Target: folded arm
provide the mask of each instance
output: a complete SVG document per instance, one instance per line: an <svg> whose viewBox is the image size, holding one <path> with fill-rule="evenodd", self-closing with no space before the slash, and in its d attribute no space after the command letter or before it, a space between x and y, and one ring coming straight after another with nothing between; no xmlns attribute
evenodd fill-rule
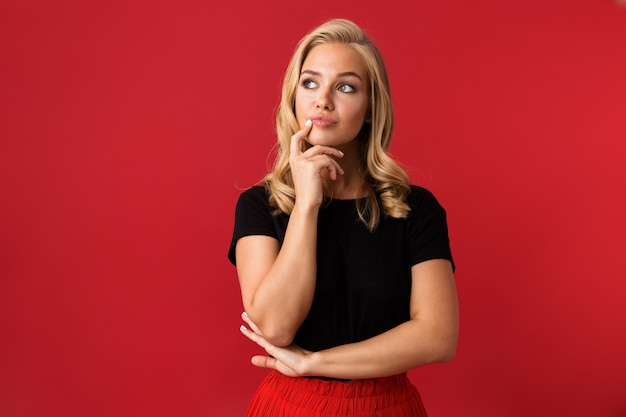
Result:
<svg viewBox="0 0 626 417"><path fill-rule="evenodd" d="M254 356L252 362L257 366L276 369L290 376L320 376L349 379L362 379L386 376L400 373L426 364L451 360L455 354L458 335L458 304L455 284L451 264L446 260L439 259L423 262L412 267L412 286L410 306L411 319L384 333L361 342L344 345L317 352L309 352L293 345L282 348L272 344L263 335L262 329L256 328L254 321L244 317L250 328L241 328L244 334L265 349L270 356Z"/></svg>
<svg viewBox="0 0 626 417"><path fill-rule="evenodd" d="M307 315L311 305L315 289L316 267L317 209L302 209L296 207L290 218L282 248L276 239L266 236L253 235L244 237L239 240L236 247L237 268L244 309L265 336L268 341L277 346L286 346L291 343L296 332Z"/></svg>

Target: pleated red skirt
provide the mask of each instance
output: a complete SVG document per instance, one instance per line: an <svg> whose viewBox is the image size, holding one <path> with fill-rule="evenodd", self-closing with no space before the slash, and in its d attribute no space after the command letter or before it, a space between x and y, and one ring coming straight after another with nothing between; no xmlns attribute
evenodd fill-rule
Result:
<svg viewBox="0 0 626 417"><path fill-rule="evenodd" d="M423 417L427 416L418 391L410 381L405 373L395 376L347 382L314 378L294 378L285 376L276 371L270 371L257 390L249 406L246 417Z"/></svg>

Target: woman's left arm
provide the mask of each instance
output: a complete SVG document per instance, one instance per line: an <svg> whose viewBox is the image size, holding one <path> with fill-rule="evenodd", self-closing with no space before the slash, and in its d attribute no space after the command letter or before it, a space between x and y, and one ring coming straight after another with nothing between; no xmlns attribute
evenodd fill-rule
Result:
<svg viewBox="0 0 626 417"><path fill-rule="evenodd" d="M455 282L451 264L448 260L436 259L419 263L412 267L412 286L410 304L410 320L386 332L364 341L340 346L317 352L306 351L294 345L282 348L269 344L251 321L244 316L250 330L242 326L242 333L265 349L270 356L254 356L251 361L256 366L276 369L289 376L320 376L347 379L361 379L381 377L401 373L426 364L449 361L455 356L459 324L458 303Z"/></svg>

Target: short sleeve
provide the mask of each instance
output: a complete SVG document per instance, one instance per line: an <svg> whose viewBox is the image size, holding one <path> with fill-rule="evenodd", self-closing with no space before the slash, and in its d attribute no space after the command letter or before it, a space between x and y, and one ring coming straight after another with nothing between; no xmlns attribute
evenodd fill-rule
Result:
<svg viewBox="0 0 626 417"><path fill-rule="evenodd" d="M427 260L438 259L447 259L452 263L453 271L455 267L451 251L448 231L446 211L431 192L421 187L413 186L411 194L408 201L411 208L411 212L409 216L408 238L409 248L409 259L411 266Z"/></svg>
<svg viewBox="0 0 626 417"><path fill-rule="evenodd" d="M278 238L270 206L269 206L267 193L264 187L260 186L254 186L241 193L237 202L235 212L234 229L228 253L228 258L233 265L236 265L235 247L238 240L243 237L251 235L263 235Z"/></svg>

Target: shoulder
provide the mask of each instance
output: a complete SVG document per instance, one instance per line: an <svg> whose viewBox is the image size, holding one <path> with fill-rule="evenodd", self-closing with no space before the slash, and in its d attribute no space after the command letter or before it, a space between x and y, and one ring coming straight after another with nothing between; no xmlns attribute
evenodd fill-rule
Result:
<svg viewBox="0 0 626 417"><path fill-rule="evenodd" d="M269 205L268 194L264 186L257 185L242 191L236 204L234 229L228 256L232 263L235 264L235 247L238 240L244 236L253 235L263 235L277 237L274 221Z"/></svg>
<svg viewBox="0 0 626 417"><path fill-rule="evenodd" d="M269 194L265 187L261 185L255 185L241 192L236 205L236 219L239 224L248 224L252 225L261 220L265 222L271 221L273 210L270 206L269 199Z"/></svg>
<svg viewBox="0 0 626 417"><path fill-rule="evenodd" d="M451 261L453 270L455 269L454 263L450 248L450 242L448 234L447 217L446 211L431 191L420 186L412 185L410 194L407 200L411 208L407 222L407 230L410 248L410 260L412 265L431 259L447 259Z"/></svg>
<svg viewBox="0 0 626 417"><path fill-rule="evenodd" d="M265 186L257 184L242 191L240 195L240 199L256 199L267 200L268 196L268 192Z"/></svg>
<svg viewBox="0 0 626 417"><path fill-rule="evenodd" d="M433 193L429 190L423 187L416 185L411 185L411 189L409 194L407 198L407 202L411 208L411 211L415 211L432 210L438 211L439 210L444 210L443 206L439 202Z"/></svg>
<svg viewBox="0 0 626 417"><path fill-rule="evenodd" d="M260 185L255 185L245 190L239 195L238 202L238 206L244 205L245 206L254 206L258 207L263 206L269 206L269 196L268 192L264 186Z"/></svg>

